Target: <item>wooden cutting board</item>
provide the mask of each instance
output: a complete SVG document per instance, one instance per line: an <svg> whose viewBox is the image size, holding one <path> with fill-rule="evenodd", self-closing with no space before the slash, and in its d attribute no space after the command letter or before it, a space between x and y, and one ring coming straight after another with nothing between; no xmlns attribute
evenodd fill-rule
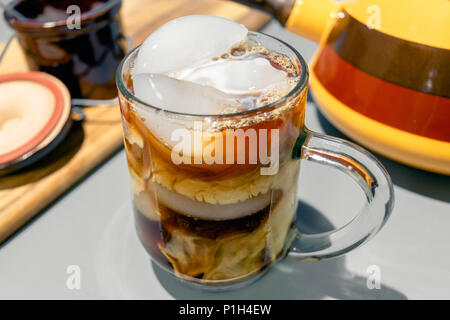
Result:
<svg viewBox="0 0 450 320"><path fill-rule="evenodd" d="M0 244L26 222L65 192L79 180L97 166L122 147L122 131L119 107L93 107L85 109L87 119L82 123L74 123L68 136L59 146L46 157L30 167L17 173L0 178ZM124 33L133 37L135 44L139 44L155 29L167 21L180 16L192 14L208 14L226 17L242 23L250 29L258 29L270 20L268 15L228 1L216 0L124 0L121 12L123 21ZM28 71L24 55L17 41L13 41L4 58L0 63L0 74L23 71Z"/></svg>

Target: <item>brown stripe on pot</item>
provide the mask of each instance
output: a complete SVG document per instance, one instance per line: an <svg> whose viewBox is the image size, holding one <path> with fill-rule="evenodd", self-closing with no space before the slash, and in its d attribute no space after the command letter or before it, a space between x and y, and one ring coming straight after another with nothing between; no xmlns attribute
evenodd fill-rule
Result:
<svg viewBox="0 0 450 320"><path fill-rule="evenodd" d="M434 47L412 42L391 36L374 29L370 29L347 13L344 18L338 19L328 38L327 42L339 56L362 71L381 79L410 89L443 97L450 97L450 50Z"/></svg>

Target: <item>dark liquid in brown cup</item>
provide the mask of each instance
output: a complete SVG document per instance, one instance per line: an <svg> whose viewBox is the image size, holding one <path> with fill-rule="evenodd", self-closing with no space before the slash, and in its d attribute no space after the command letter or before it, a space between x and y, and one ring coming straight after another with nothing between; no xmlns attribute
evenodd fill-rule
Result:
<svg viewBox="0 0 450 320"><path fill-rule="evenodd" d="M121 22L118 14L121 6L121 1L113 0L99 0L95 1L81 0L64 0L60 1L38 0L24 0L13 2L12 6L24 19L15 17L6 11L4 15L9 24L14 28L26 55L30 68L51 74L61 79L68 88L73 98L110 99L116 96L116 89L114 79L116 68L124 56L124 50L120 43L121 35ZM66 21L73 13L66 13L67 8L73 4L79 7L81 12L80 29L71 29L67 27Z"/></svg>

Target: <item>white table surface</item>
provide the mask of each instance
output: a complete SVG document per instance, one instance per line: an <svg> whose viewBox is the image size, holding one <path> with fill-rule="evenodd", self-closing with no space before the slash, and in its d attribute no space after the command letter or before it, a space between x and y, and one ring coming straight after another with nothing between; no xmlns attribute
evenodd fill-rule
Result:
<svg viewBox="0 0 450 320"><path fill-rule="evenodd" d="M131 298L142 299L366 299L450 299L450 177L426 172L402 165L378 156L390 173L395 184L396 203L392 217L378 235L368 243L343 257L317 262L283 261L277 264L261 279L248 287L234 291L215 293L202 291L185 286L153 264L136 238L132 217L128 176L124 151L122 149L29 223L0 247L0 298L77 299ZM304 232L325 231L344 224L363 204L363 195L355 184L342 173L318 165L304 162L301 170L299 194L299 222ZM311 42L285 31L276 22L271 22L262 31L276 36L295 46L307 60L311 58L316 46ZM307 107L307 126L313 130L343 137L319 112L311 99ZM67 267L72 265L80 266L81 273L81 290L69 290L66 285ZM367 289L368 267L377 265L381 273L381 289ZM7 39L8 30L0 23L0 41Z"/></svg>

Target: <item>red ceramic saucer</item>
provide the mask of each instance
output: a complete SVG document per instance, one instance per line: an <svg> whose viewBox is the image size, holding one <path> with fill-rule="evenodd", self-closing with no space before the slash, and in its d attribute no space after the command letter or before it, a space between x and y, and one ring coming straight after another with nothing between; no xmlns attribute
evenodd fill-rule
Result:
<svg viewBox="0 0 450 320"><path fill-rule="evenodd" d="M0 135L1 139L0 144L0 167L4 167L27 159L50 143L61 131L66 126L70 116L70 95L67 89L61 81L51 75L40 72L25 72L4 75L0 75Z"/></svg>

